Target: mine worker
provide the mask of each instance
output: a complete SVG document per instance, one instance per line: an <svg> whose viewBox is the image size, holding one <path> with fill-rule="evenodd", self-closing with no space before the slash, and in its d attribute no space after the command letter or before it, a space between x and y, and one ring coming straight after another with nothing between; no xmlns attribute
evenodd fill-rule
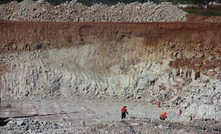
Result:
<svg viewBox="0 0 221 134"><path fill-rule="evenodd" d="M166 115L168 114L164 111L160 116L161 121L162 120L164 120L168 117Z"/></svg>
<svg viewBox="0 0 221 134"><path fill-rule="evenodd" d="M181 116L182 114L182 110L180 108L179 113L178 115Z"/></svg>
<svg viewBox="0 0 221 134"><path fill-rule="evenodd" d="M127 112L127 109L125 105L121 110L122 114L122 119L125 118L126 118L126 114L130 114Z"/></svg>

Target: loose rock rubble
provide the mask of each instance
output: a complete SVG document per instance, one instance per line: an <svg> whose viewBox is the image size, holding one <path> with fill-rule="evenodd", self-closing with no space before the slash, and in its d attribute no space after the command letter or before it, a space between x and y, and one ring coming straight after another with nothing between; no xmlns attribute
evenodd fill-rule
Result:
<svg viewBox="0 0 221 134"><path fill-rule="evenodd" d="M102 133L100 134L112 133L132 134L136 134L163 133L175 133L179 134L186 133L192 134L197 133L205 134L210 133L217 133L221 132L221 130L219 127L220 124L216 122L210 127L208 127L204 126L210 122L211 125L211 121L204 121L205 122L195 120L190 123L188 122L174 123L166 121L162 121L146 118L140 118L136 119L128 118L122 121L102 122L98 123L96 122L92 124L88 125L85 124L85 122L81 122L77 125L70 123L63 124L59 123L52 123L54 122L36 120L24 118L19 118L21 119L17 119L9 120L6 126L1 127L1 132L5 134L32 134L39 133L44 134L48 133L52 134L63 133L75 134L90 133Z"/></svg>
<svg viewBox="0 0 221 134"><path fill-rule="evenodd" d="M83 4L79 3L75 0L70 2L63 3L57 6L54 6L43 0L41 0L34 2L30 0L25 0L19 3L17 2L12 2L4 5L0 5L0 20L27 21L42 21L65 22L122 22L159 22L182 21L186 21L186 15L187 13L183 11L176 6L169 2L165 2L160 4L156 4L152 2L143 3L143 4L136 2L128 4L121 3L111 6L100 4L96 4L90 7L84 6Z"/></svg>
<svg viewBox="0 0 221 134"><path fill-rule="evenodd" d="M1 128L0 132L6 134L24 134L37 133L44 133L50 131L50 130L59 129L63 128L63 126L59 125L59 124L48 121L32 120L33 119L24 118L20 118L18 119L10 119L6 125L1 127Z"/></svg>
<svg viewBox="0 0 221 134"><path fill-rule="evenodd" d="M220 120L220 116L217 116L217 114L220 114L221 107L220 106L221 100L220 89L221 82L218 80L210 79L199 79L189 84L187 84L183 87L182 92L180 91L175 91L174 93L178 94L169 100L164 102L164 106L169 107L177 107L186 112L182 115L186 117L186 120L191 120L192 116L196 119L209 119ZM171 97L171 93L166 93L162 92L158 95L164 95L162 94L170 95Z"/></svg>

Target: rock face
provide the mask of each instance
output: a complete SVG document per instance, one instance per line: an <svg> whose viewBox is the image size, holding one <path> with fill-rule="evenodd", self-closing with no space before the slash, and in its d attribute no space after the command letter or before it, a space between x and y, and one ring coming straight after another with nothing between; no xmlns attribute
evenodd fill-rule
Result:
<svg viewBox="0 0 221 134"><path fill-rule="evenodd" d="M220 98L221 88L220 74L221 66L220 58L221 56L221 38L220 23L198 23L194 22L190 23L185 22L173 23L96 23L84 22L80 23L32 22L15 22L1 21L0 24L1 70L0 69L1 79L0 84L2 100L12 99L41 98L55 97L70 98L76 96L80 96L104 98L119 98L134 99L155 104L159 101L163 101L163 106L182 108L183 112L183 116L200 119L211 119L220 120L221 114L220 110L221 106Z"/></svg>

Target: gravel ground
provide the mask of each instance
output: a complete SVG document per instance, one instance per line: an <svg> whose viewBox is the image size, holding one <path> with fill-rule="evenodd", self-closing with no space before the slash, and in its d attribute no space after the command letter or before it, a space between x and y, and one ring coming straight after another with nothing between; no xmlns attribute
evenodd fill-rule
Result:
<svg viewBox="0 0 221 134"><path fill-rule="evenodd" d="M162 107L158 108L157 105L150 105L144 102L140 102L113 100L90 99L58 100L42 100L22 101L12 102L14 101L3 102L2 105L1 114L9 115L8 123L4 126L1 126L1 133L13 134L22 133L28 134L39 133L74 133L72 134L79 133L112 133L116 134L121 133L164 133L220 133L219 129L216 130L212 128L218 128L220 124L214 121L199 121L201 122L193 121L189 122L181 121L182 116L178 116L178 110L175 108L168 108ZM123 122L120 118L120 110L123 105L127 105L129 114ZM166 111L168 114L168 118L164 121L159 120L158 118L162 111Z"/></svg>

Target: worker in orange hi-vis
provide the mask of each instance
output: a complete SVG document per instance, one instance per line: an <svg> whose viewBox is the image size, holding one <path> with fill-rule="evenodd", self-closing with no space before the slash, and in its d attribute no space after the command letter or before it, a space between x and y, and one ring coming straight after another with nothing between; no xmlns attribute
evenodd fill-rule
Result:
<svg viewBox="0 0 221 134"><path fill-rule="evenodd" d="M167 118L167 114L168 113L164 112L160 115L160 119L162 120L165 120Z"/></svg>
<svg viewBox="0 0 221 134"><path fill-rule="evenodd" d="M126 114L129 114L125 105L121 110L122 115L122 119L125 118L126 118Z"/></svg>

